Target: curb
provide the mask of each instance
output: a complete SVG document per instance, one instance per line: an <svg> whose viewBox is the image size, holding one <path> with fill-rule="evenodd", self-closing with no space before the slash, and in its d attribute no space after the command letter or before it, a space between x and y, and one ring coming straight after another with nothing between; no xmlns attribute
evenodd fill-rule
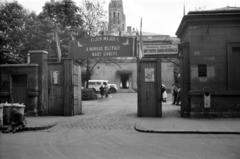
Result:
<svg viewBox="0 0 240 159"><path fill-rule="evenodd" d="M58 122L55 123L42 126L34 127L25 127L23 131L30 131L41 130L48 129L56 125L57 125Z"/></svg>
<svg viewBox="0 0 240 159"><path fill-rule="evenodd" d="M48 129L58 124L58 122L55 123L42 126L32 127L25 127L24 130L19 130L22 131L32 131L41 130ZM0 130L6 130L7 128L8 127L4 127L0 128Z"/></svg>
<svg viewBox="0 0 240 159"><path fill-rule="evenodd" d="M146 133L155 133L170 134L227 134L231 135L232 134L236 135L240 135L240 132L232 132L228 131L230 132L218 131L176 131L178 130L174 131L162 130L163 131L155 130L149 130L142 128L138 128L140 127L136 124L135 123L134 128L135 130L139 132Z"/></svg>

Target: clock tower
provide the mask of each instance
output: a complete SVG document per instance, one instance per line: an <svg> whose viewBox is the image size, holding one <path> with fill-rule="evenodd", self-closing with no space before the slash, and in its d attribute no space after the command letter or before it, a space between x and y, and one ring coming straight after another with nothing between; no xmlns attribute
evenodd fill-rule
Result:
<svg viewBox="0 0 240 159"><path fill-rule="evenodd" d="M125 31L126 23L125 15L124 12L123 8L123 4L122 0L111 0L111 2L109 4L109 20L108 29L110 33L116 33L120 32Z"/></svg>

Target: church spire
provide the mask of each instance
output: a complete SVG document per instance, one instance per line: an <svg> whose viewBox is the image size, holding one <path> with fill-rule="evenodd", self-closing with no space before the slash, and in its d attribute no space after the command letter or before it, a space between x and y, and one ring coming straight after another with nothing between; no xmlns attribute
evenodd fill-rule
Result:
<svg viewBox="0 0 240 159"><path fill-rule="evenodd" d="M125 31L126 22L125 21L125 16L123 7L123 3L122 0L111 0L109 4L109 31L112 33L120 32L121 31Z"/></svg>

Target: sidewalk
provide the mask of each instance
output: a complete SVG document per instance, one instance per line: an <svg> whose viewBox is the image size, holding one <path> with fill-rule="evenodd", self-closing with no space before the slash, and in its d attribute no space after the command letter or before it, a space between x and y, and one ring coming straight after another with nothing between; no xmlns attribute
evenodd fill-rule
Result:
<svg viewBox="0 0 240 159"><path fill-rule="evenodd" d="M163 114L162 118L145 118L147 117L140 118L136 118L133 120L137 121L134 127L136 131L150 133L183 133L204 134L240 134L240 118L233 119L235 118L207 119L199 119L181 118L179 113L180 109L180 106L172 105L170 101L169 102L164 103L162 108ZM71 120L77 116L70 117L68 116L46 116L30 117L26 116L27 123L26 130L41 130L49 128L55 126L58 122ZM1 128L5 130L5 127Z"/></svg>
<svg viewBox="0 0 240 159"><path fill-rule="evenodd" d="M240 134L240 119L232 119L234 118L226 119L199 119L181 118L180 115L178 116L173 112L172 107L180 108L177 106L170 106L171 111L170 109L169 113L163 110L163 118L137 118L137 121L135 125L135 130L140 132L153 133L183 133L204 134ZM59 121L68 120L73 117L66 117L60 116L62 117L50 116L42 116L40 117L26 117L27 121L27 130L40 130L49 128L56 125Z"/></svg>
<svg viewBox="0 0 240 159"><path fill-rule="evenodd" d="M25 117L27 121L26 130L38 130L47 129L54 126L59 122L63 120L68 118L69 117L59 116L40 116L36 117Z"/></svg>
<svg viewBox="0 0 240 159"><path fill-rule="evenodd" d="M138 122L135 125L135 129L140 132L157 133L185 133L206 134L240 134L240 119L199 119L179 118L170 117L168 118L140 118Z"/></svg>
<svg viewBox="0 0 240 159"><path fill-rule="evenodd" d="M135 130L140 131L138 132L157 133L184 133L205 134L240 134L240 119L238 118L228 118L206 119L199 119L181 118L180 115L179 110L180 112L180 106L173 105L172 106L170 101L166 102L168 103L163 103L163 117L161 118L139 118L138 122L135 125Z"/></svg>
<svg viewBox="0 0 240 159"><path fill-rule="evenodd" d="M27 122L27 126L26 124L25 130L40 130L47 129L54 126L59 122L65 119L66 121L67 117L61 116L45 116L29 117L28 116L26 117L25 118ZM3 126L0 130L5 130L7 127L8 126Z"/></svg>

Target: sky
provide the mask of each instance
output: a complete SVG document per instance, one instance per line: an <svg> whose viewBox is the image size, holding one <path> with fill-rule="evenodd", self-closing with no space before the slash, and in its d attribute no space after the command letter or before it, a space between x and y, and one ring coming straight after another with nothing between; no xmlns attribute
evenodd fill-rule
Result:
<svg viewBox="0 0 240 159"><path fill-rule="evenodd" d="M205 10L209 10L218 8L222 8L227 6L236 7L240 7L240 0L123 0L124 13L126 17L126 26L130 26L133 28L140 30L140 22L142 17L142 31L145 32L168 35L175 37L177 36L175 34L181 22L184 12L184 5L185 7L185 15L190 11L194 11L198 8L205 8ZM27 9L31 10L36 12L37 14L41 12L42 8L46 2L51 0L16 0ZM105 9L108 10L108 5L111 0L101 0L106 2L104 6ZM78 6L80 4L81 0L74 0ZM11 0L0 0L1 1L13 1Z"/></svg>

